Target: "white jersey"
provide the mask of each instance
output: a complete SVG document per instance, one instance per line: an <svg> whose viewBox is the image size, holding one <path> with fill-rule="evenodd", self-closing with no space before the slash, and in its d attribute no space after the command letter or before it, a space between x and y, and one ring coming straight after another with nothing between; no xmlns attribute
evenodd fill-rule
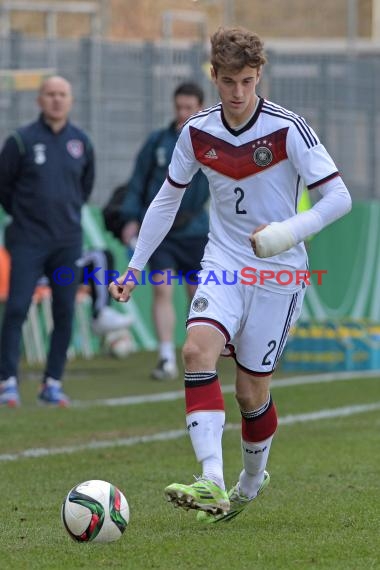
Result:
<svg viewBox="0 0 380 570"><path fill-rule="evenodd" d="M225 120L221 104L201 112L189 119L183 128L172 157L168 172L168 180L172 185L183 188L188 185L196 171L201 168L208 179L211 197L209 242L206 247L202 264L206 269L215 266L231 271L240 271L244 267L254 267L258 272L271 269L275 272L305 270L307 265L307 256L303 242L272 258L260 259L255 256L248 238L254 229L263 224L284 221L297 213L297 204L304 184L311 189L339 175L338 169L312 129L303 118L273 103L260 98L256 111L248 123L239 130L232 129ZM265 287L286 293L298 290L301 285L295 281L285 288L274 280L265 282Z"/></svg>

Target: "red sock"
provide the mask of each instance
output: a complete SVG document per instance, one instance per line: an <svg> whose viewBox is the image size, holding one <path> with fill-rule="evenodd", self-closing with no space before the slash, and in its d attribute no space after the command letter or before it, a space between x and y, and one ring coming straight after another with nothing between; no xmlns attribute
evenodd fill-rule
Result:
<svg viewBox="0 0 380 570"><path fill-rule="evenodd" d="M185 390L186 414L202 410L219 410L224 411L224 401L219 381L216 372L185 372Z"/></svg>
<svg viewBox="0 0 380 570"><path fill-rule="evenodd" d="M266 439L275 433L278 424L276 408L271 398L269 405L262 414L256 416L248 417L253 415L249 413L242 412L242 437L244 441L251 442L259 442Z"/></svg>

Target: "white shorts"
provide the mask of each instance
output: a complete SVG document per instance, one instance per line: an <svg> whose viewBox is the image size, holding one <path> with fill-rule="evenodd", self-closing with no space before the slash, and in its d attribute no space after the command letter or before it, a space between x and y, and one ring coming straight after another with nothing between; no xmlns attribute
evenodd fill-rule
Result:
<svg viewBox="0 0 380 570"><path fill-rule="evenodd" d="M187 328L199 325L206 325L214 327L225 336L225 349L222 354L226 356L233 356L238 366L247 372L258 375L268 375L273 372L285 346L290 328L300 316L305 288L296 293L278 293L253 285L245 285L238 283L229 285L224 283L221 276L218 284L212 281L198 285L196 293L191 304L187 324ZM201 277L209 271L205 270L199 273ZM214 270L215 275L219 272Z"/></svg>

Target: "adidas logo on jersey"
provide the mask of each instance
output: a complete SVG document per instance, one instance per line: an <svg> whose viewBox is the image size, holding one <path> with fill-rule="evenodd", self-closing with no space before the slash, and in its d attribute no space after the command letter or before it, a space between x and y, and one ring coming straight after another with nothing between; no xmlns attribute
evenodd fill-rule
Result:
<svg viewBox="0 0 380 570"><path fill-rule="evenodd" d="M214 148L212 148L207 152L204 154L205 158L214 159L218 159L218 156Z"/></svg>

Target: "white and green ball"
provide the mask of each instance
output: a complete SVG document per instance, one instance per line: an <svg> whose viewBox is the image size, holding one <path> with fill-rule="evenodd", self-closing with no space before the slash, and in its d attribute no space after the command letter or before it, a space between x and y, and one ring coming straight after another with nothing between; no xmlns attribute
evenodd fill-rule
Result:
<svg viewBox="0 0 380 570"><path fill-rule="evenodd" d="M77 542L91 542L106 543L118 540L127 528L129 521L129 506L127 500L121 491L111 483L101 480L90 480L79 484L70 490L63 502L61 512L62 521L70 537Z"/></svg>

